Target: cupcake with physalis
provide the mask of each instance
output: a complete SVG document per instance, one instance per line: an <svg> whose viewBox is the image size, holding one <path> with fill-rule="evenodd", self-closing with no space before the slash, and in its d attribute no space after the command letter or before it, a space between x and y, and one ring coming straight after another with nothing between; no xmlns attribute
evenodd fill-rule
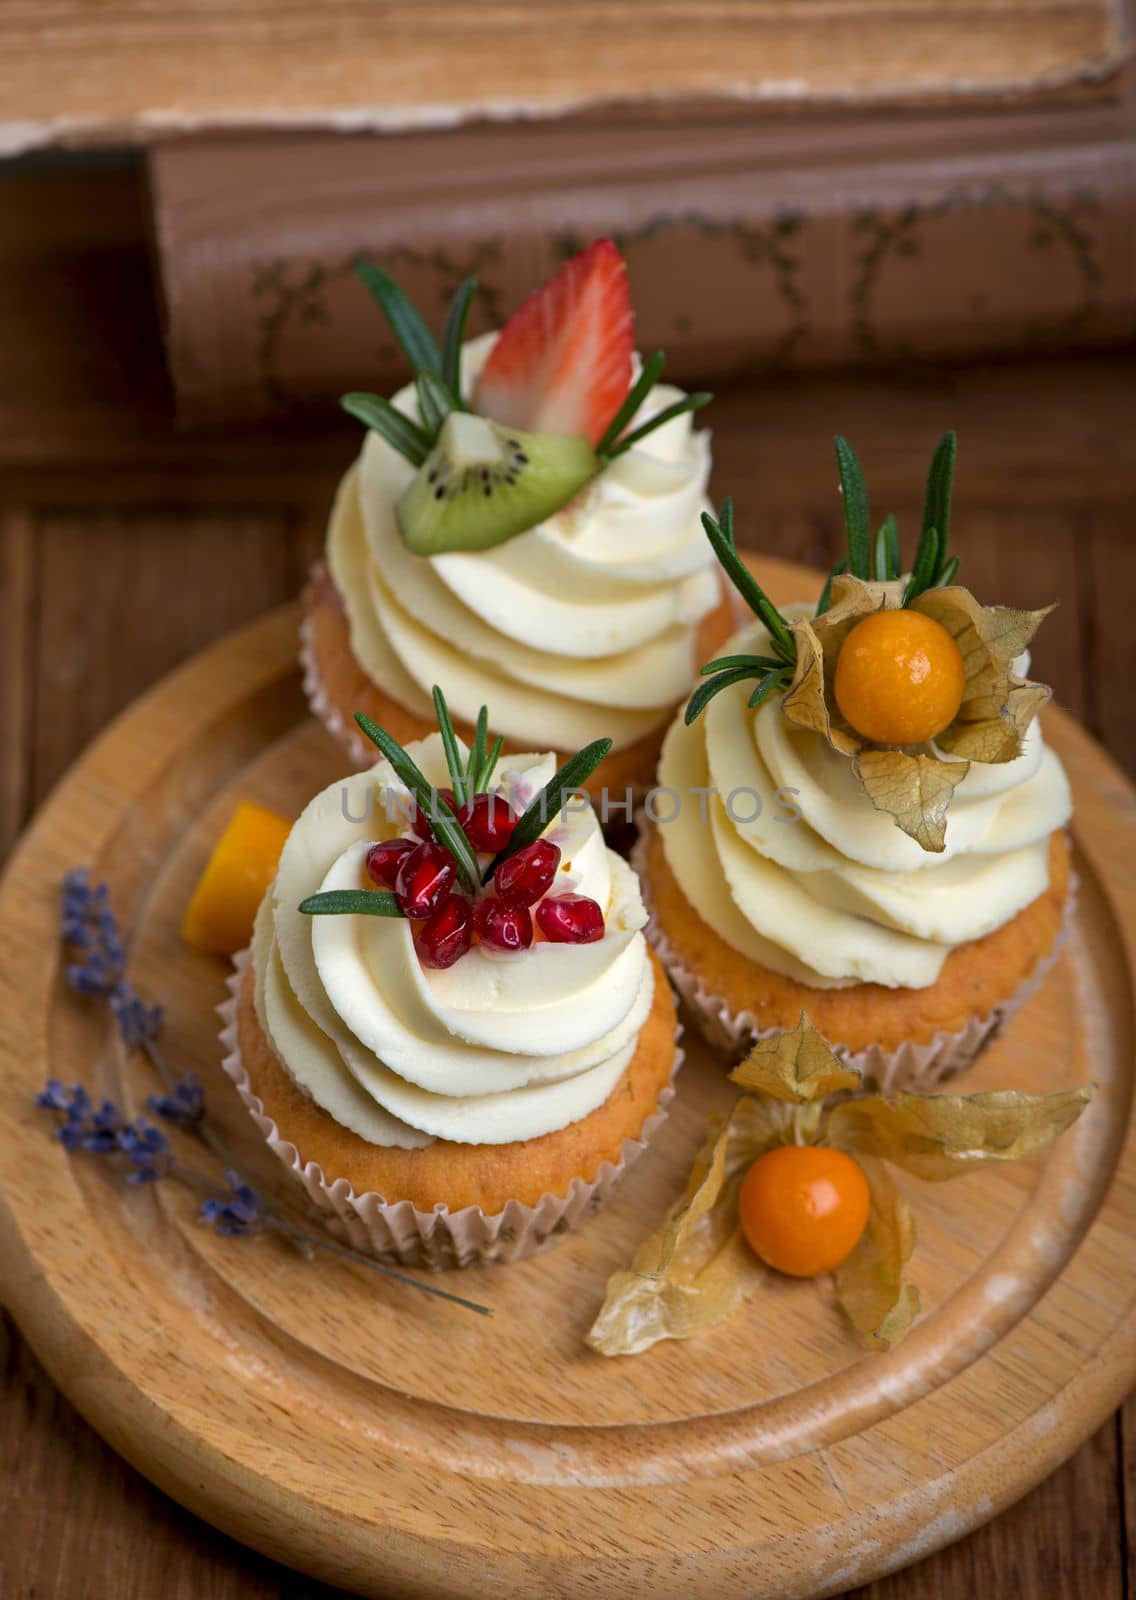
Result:
<svg viewBox="0 0 1136 1600"><path fill-rule="evenodd" d="M634 874L606 845L583 784L608 751L598 740L559 767L552 754L503 755L500 735L491 745L484 708L469 747L456 734L443 696L434 690L440 730L406 748L361 714L357 723L381 754L376 764L317 794L293 826L257 916L251 947L238 958L225 1018L226 1068L276 1155L296 1174L317 1206L336 1217L355 1246L407 1264L451 1266L524 1257L567 1230L608 1191L660 1121L680 1057L671 988L643 938L646 914Z"/></svg>
<svg viewBox="0 0 1136 1600"><path fill-rule="evenodd" d="M842 1056L885 1088L940 1077L966 1066L1032 990L1054 954L1070 900L1069 786L1059 758L1046 744L1037 716L1051 691L1024 678L1029 643L1047 613L983 605L955 581L959 561L947 552L956 440L949 434L937 449L928 480L922 532L910 574L904 577L894 517L872 534L864 476L848 444L836 441L849 549L815 604L775 607L734 550L730 503L705 528L722 565L755 615L713 664L666 737L659 770L659 818L637 847L656 947L707 1036L736 1052L750 1039L793 1027L804 1009Z"/></svg>
<svg viewBox="0 0 1136 1600"><path fill-rule="evenodd" d="M580 252L526 301L500 332L463 342L475 280L461 285L438 343L393 281L371 265L360 269L414 370L414 381L393 397L347 394L343 406L369 428L363 448L341 483L329 523L325 563L316 569L306 595L302 650L310 704L358 764L369 759L352 717L360 709L405 742L424 738L432 727L431 685L445 686L459 734L468 739L480 704L489 703L507 751L548 747L567 752L604 734L613 748L593 786L618 791L650 781L665 727L695 671L735 626L700 525L710 467L709 435L692 427L692 414L711 397L663 385L661 352L639 366L633 352L631 300L625 263L610 239Z"/></svg>

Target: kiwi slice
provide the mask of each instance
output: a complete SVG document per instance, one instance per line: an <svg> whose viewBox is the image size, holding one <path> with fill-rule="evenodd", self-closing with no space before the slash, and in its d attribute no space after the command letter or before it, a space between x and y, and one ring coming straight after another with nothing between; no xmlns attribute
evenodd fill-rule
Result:
<svg viewBox="0 0 1136 1600"><path fill-rule="evenodd" d="M508 540L554 514L596 474L601 464L584 437L525 433L510 429L475 414L453 411L446 419L431 452L398 502L396 512L403 539L408 548L419 555L485 550Z"/></svg>

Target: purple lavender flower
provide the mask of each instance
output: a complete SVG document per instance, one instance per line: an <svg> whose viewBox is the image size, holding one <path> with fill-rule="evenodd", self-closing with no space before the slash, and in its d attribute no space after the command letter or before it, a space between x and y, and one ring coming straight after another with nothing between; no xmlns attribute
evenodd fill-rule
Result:
<svg viewBox="0 0 1136 1600"><path fill-rule="evenodd" d="M226 1201L210 1197L203 1201L199 1213L199 1221L211 1226L218 1235L233 1237L259 1233L267 1226L268 1218L254 1190L242 1181L240 1173L228 1168L223 1175L232 1197Z"/></svg>
<svg viewBox="0 0 1136 1600"><path fill-rule="evenodd" d="M73 869L64 876L61 892L61 931L64 942L78 958L67 967L67 981L82 994L108 996L123 977L124 953L120 935L109 902L106 884L91 885L88 880L87 869Z"/></svg>
<svg viewBox="0 0 1136 1600"><path fill-rule="evenodd" d="M172 1164L172 1157L165 1135L157 1127L142 1118L119 1129L117 1136L117 1147L128 1159L134 1169L126 1175L126 1183L135 1185L155 1181L166 1176Z"/></svg>
<svg viewBox="0 0 1136 1600"><path fill-rule="evenodd" d="M109 903L109 893L106 884L90 885L86 868L70 870L63 878L61 893L61 936L64 943L78 959L67 965L67 980L79 993L107 999L128 1050L159 1038L164 1018L161 1006L146 1007L124 976L125 952L118 924Z"/></svg>
<svg viewBox="0 0 1136 1600"><path fill-rule="evenodd" d="M61 1112L69 1115L77 1098L87 1101L87 1093L83 1085L77 1084L67 1087L59 1079L48 1079L44 1088L36 1097L35 1102L37 1107Z"/></svg>
<svg viewBox="0 0 1136 1600"><path fill-rule="evenodd" d="M171 1092L167 1094L150 1096L147 1101L147 1108L164 1119L178 1126L189 1127L199 1122L204 1114L204 1089L192 1070L183 1078L173 1084Z"/></svg>
<svg viewBox="0 0 1136 1600"><path fill-rule="evenodd" d="M94 1154L113 1154L118 1150L120 1135L124 1125L121 1114L113 1102L103 1099L98 1110L90 1113L83 1121L77 1145L71 1143L68 1148L79 1148ZM75 1126L72 1119L64 1127Z"/></svg>
<svg viewBox="0 0 1136 1600"><path fill-rule="evenodd" d="M109 1005L116 1018L122 1038L128 1049L137 1048L147 1041L154 1041L161 1035L164 1014L162 1006L147 1007L138 997L129 982L121 979L108 994Z"/></svg>
<svg viewBox="0 0 1136 1600"><path fill-rule="evenodd" d="M86 1089L79 1083L66 1088L59 1080L49 1080L35 1102L41 1107L61 1113L63 1120L57 1123L57 1137L68 1150L82 1150L95 1154L113 1154L119 1149L118 1138L124 1123L121 1114L113 1102L105 1099L95 1108Z"/></svg>

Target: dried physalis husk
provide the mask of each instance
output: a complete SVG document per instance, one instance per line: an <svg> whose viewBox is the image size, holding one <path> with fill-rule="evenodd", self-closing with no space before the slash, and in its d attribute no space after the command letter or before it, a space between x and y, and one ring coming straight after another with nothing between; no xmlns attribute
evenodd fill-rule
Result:
<svg viewBox="0 0 1136 1600"><path fill-rule="evenodd" d="M803 1013L796 1029L756 1041L748 1054L729 1075L744 1090L769 1095L779 1100L803 1106L818 1102L835 1093L860 1088L861 1073L841 1063L822 1036Z"/></svg>
<svg viewBox="0 0 1136 1600"><path fill-rule="evenodd" d="M1016 677L1011 663L1024 652L1051 608L1035 611L981 606L967 590L958 586L924 590L911 603L911 608L940 623L959 645L967 685L955 720L930 744L909 751L877 746L863 739L840 714L832 684L839 652L851 629L868 614L901 605L903 584L871 582L845 575L834 580L832 607L817 618L799 620L791 626L797 652L794 677L783 699L783 712L793 725L822 735L835 752L849 757L869 799L930 854L944 850L948 807L955 789L967 774L969 760L1001 764L1018 756L1027 727L1050 696L1048 687Z"/></svg>
<svg viewBox="0 0 1136 1600"><path fill-rule="evenodd" d="M892 1102L878 1094L845 1100L833 1108L827 1120L824 1141L853 1155L868 1177L872 1202L867 1230L850 1257L834 1275L837 1298L853 1326L876 1347L889 1347L907 1330L919 1310L918 1290L903 1282L903 1271L915 1243L914 1225L907 1204L894 1187L885 1161L923 1179L940 1180L960 1176L985 1164L1028 1157L1055 1139L1075 1121L1093 1094L1090 1086L1038 1096L1012 1090L963 1096L925 1096L907 1092Z"/></svg>
<svg viewBox="0 0 1136 1600"><path fill-rule="evenodd" d="M876 1095L844 1101L833 1109L827 1123L827 1141L856 1155L883 1159L924 1180L939 1181L960 1176L983 1165L1025 1158L1044 1148L1075 1122L1094 1093L1090 1085L1036 1096L1022 1091L999 1091L966 1096L905 1093L892 1100Z"/></svg>
<svg viewBox="0 0 1136 1600"><path fill-rule="evenodd" d="M897 1189L884 1162L855 1153L869 1183L871 1207L865 1232L848 1258L833 1274L838 1304L854 1328L875 1348L889 1348L906 1332L922 1308L918 1288L904 1281L904 1272L916 1244L916 1229L909 1205Z"/></svg>
<svg viewBox="0 0 1136 1600"><path fill-rule="evenodd" d="M854 1328L875 1348L888 1348L906 1332L921 1308L918 1291L903 1278L916 1241L909 1205L894 1185L887 1162L919 1177L938 1180L959 1175L987 1163L1023 1158L1044 1147L1072 1124L1092 1096L1091 1086L1039 1096L1013 1091L957 1096L901 1095L895 1100L859 1093L861 1074L839 1061L804 1014L795 1030L758 1042L731 1075L744 1091L723 1127L700 1151L681 1201L660 1229L639 1248L629 1270L614 1274L587 1343L605 1355L637 1354L665 1338L686 1339L727 1319L759 1286L767 1271L746 1243L738 1218L738 1191L751 1163L779 1144L814 1141L845 1150L861 1164L871 1191L871 1208L865 1233L833 1278L838 1303Z"/></svg>
<svg viewBox="0 0 1136 1600"><path fill-rule="evenodd" d="M947 815L951 798L968 771L968 763L963 761L945 761L934 755L876 748L865 748L854 758L853 767L875 809L889 813L899 827L929 853L939 853L944 849Z"/></svg>
<svg viewBox="0 0 1136 1600"><path fill-rule="evenodd" d="M840 714L832 684L840 648L848 634L867 615L899 604L901 589L900 585L868 582L845 575L834 579L831 605L822 615L796 620L791 629L796 646L796 665L792 681L783 699L783 714L796 726L821 734L836 752L854 757L864 746L865 742Z"/></svg>
<svg viewBox="0 0 1136 1600"><path fill-rule="evenodd" d="M804 1016L795 1031L758 1042L730 1076L745 1089L757 1091L740 1096L721 1131L709 1141L697 1158L682 1200L661 1228L641 1245L629 1269L610 1278L603 1307L587 1338L592 1347L607 1355L639 1353L664 1338L688 1338L726 1319L757 1288L767 1270L746 1243L738 1218L737 1195L742 1180L753 1162L775 1146L810 1136L827 1095L860 1085L860 1074L842 1065Z"/></svg>
<svg viewBox="0 0 1136 1600"><path fill-rule="evenodd" d="M791 1138L791 1114L782 1103L742 1095L719 1133L710 1139L697 1158L683 1198L663 1226L640 1246L629 1268L610 1277L603 1305L586 1341L604 1356L638 1354L665 1338L686 1339L728 1318L759 1285L767 1270L749 1248L738 1221L737 1193L744 1175L760 1155Z"/></svg>
<svg viewBox="0 0 1136 1600"><path fill-rule="evenodd" d="M998 764L1010 761L1020 753L1022 737L1052 693L1047 686L1016 677L1011 664L1024 653L1053 606L1034 611L982 606L964 587L925 590L913 603L913 608L941 624L955 640L963 657L966 685L958 713L949 727L934 740L938 748L956 758Z"/></svg>

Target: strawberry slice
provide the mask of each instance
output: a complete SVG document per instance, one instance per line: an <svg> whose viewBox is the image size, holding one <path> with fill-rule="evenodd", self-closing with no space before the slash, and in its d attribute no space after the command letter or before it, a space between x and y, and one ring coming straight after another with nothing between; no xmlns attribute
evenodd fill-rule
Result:
<svg viewBox="0 0 1136 1600"><path fill-rule="evenodd" d="M603 238L570 259L560 271L525 301L504 327L482 371L474 401L476 411L506 426L539 433L586 436L594 447L628 393L631 380L632 315L626 265L614 242Z"/></svg>

